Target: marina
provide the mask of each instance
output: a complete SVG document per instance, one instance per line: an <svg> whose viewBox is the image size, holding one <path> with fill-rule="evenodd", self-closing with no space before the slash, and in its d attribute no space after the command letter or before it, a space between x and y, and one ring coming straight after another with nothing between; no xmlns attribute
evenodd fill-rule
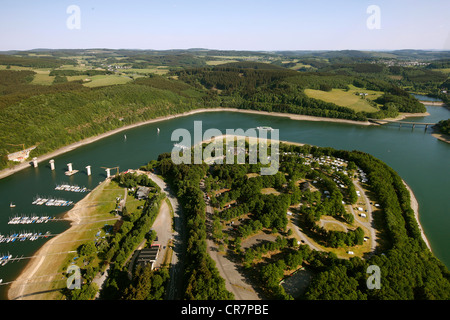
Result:
<svg viewBox="0 0 450 320"><path fill-rule="evenodd" d="M3 255L2 253L2 256L0 258L0 266L4 266L5 265L11 260L12 257L13 256L8 253L7 255Z"/></svg>
<svg viewBox="0 0 450 320"><path fill-rule="evenodd" d="M43 205L50 206L69 206L73 205L73 201L69 201L60 199L47 198L43 198L37 197L32 203L33 205L37 205L39 206Z"/></svg>
<svg viewBox="0 0 450 320"><path fill-rule="evenodd" d="M9 219L8 224L30 224L34 223L38 224L42 223L46 223L50 221L56 221L55 217L47 216L16 216Z"/></svg>
<svg viewBox="0 0 450 320"><path fill-rule="evenodd" d="M13 233L9 235L5 236L0 234L0 243L12 243L16 241L24 241L28 240L30 241L34 241L40 238L46 238L51 235L49 231L47 231L44 235L40 232L29 232Z"/></svg>
<svg viewBox="0 0 450 320"><path fill-rule="evenodd" d="M67 184L60 184L62 185L57 185L55 188L55 190L61 191L76 192L88 192L90 191L88 188L84 187L75 186Z"/></svg>

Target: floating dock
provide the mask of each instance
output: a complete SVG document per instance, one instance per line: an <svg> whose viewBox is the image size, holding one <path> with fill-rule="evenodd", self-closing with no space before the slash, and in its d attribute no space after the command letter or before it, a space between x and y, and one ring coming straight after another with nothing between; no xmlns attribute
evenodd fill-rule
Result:
<svg viewBox="0 0 450 320"><path fill-rule="evenodd" d="M8 236L0 235L0 243L12 243L16 241L23 241L27 240L34 241L40 238L46 238L51 235L49 231L48 231L44 234L36 232L28 232L14 233Z"/></svg>
<svg viewBox="0 0 450 320"><path fill-rule="evenodd" d="M67 171L66 170L65 175L70 176L75 174L80 170L69 170L71 171Z"/></svg>
<svg viewBox="0 0 450 320"><path fill-rule="evenodd" d="M10 219L8 223L9 224L27 224L38 223L36 224L42 223L46 223L50 221L56 221L55 217L49 216L16 216L11 218Z"/></svg>
<svg viewBox="0 0 450 320"><path fill-rule="evenodd" d="M0 258L0 266L4 266L5 264L9 262L12 257L13 256L8 253L7 255L2 254L2 256Z"/></svg>
<svg viewBox="0 0 450 320"><path fill-rule="evenodd" d="M55 188L55 190L63 191L76 192L82 192L82 193L90 191L90 190L85 187L73 186L74 185L64 184L60 184L62 185L57 185Z"/></svg>
<svg viewBox="0 0 450 320"><path fill-rule="evenodd" d="M37 197L32 203L32 204L37 205L56 206L68 206L73 205L73 201L69 201L65 200L48 198L43 198Z"/></svg>

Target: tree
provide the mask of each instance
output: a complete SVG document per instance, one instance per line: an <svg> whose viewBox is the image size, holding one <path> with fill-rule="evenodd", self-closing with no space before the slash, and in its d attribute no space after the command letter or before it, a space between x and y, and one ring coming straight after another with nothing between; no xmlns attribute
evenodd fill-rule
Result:
<svg viewBox="0 0 450 320"><path fill-rule="evenodd" d="M78 251L80 255L88 257L92 255L97 252L94 242L93 243L92 241L82 245L78 248Z"/></svg>

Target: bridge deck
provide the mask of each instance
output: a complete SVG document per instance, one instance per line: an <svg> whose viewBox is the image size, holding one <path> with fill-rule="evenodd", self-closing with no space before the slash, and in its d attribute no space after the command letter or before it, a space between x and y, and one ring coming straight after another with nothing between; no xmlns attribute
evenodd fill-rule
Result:
<svg viewBox="0 0 450 320"><path fill-rule="evenodd" d="M426 126L436 125L436 123L431 123L415 122L411 122L398 120L394 120L378 119L368 118L369 121L378 122L395 123L402 124L406 124L423 125L428 125Z"/></svg>

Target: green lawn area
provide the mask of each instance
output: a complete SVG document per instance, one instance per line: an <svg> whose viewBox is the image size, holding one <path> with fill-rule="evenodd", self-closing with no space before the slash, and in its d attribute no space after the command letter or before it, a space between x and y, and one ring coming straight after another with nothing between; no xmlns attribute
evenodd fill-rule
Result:
<svg viewBox="0 0 450 320"><path fill-rule="evenodd" d="M441 69L435 69L432 71L439 71L446 74L450 74L450 68L443 68Z"/></svg>
<svg viewBox="0 0 450 320"><path fill-rule="evenodd" d="M328 102L334 103L337 105L350 108L358 112L360 111L373 112L379 111L376 108L369 104L368 100L373 100L377 98L383 94L382 92L363 89L357 88L351 86L350 90L346 91L343 89L332 89L332 91L326 92L326 91L310 89L305 89L305 94L310 97ZM362 98L358 95L355 94L358 92L363 92L368 94L365 99Z"/></svg>
<svg viewBox="0 0 450 320"><path fill-rule="evenodd" d="M165 66L155 66L157 67L138 69L124 69L120 71L126 74L142 74L155 73L153 74L163 75L169 72L169 68Z"/></svg>
<svg viewBox="0 0 450 320"><path fill-rule="evenodd" d="M124 84L133 80L129 77L117 75L97 75L90 77L85 77L91 79L91 81L89 82L84 83L83 85L87 87L93 87L106 86L118 84Z"/></svg>
<svg viewBox="0 0 450 320"><path fill-rule="evenodd" d="M116 181L111 181L106 187L99 189L93 190L93 196L94 200L97 205L94 210L93 215L102 214L107 214L115 209L116 205L116 198L124 199L125 189L119 186Z"/></svg>
<svg viewBox="0 0 450 320"><path fill-rule="evenodd" d="M230 59L224 59L222 60L212 60L206 61L206 64L209 65L213 66L229 63L234 62L238 62L238 60Z"/></svg>
<svg viewBox="0 0 450 320"><path fill-rule="evenodd" d="M49 76L50 70L40 69L32 69L36 74L31 84L46 85L52 85L53 81L55 77L53 76Z"/></svg>

